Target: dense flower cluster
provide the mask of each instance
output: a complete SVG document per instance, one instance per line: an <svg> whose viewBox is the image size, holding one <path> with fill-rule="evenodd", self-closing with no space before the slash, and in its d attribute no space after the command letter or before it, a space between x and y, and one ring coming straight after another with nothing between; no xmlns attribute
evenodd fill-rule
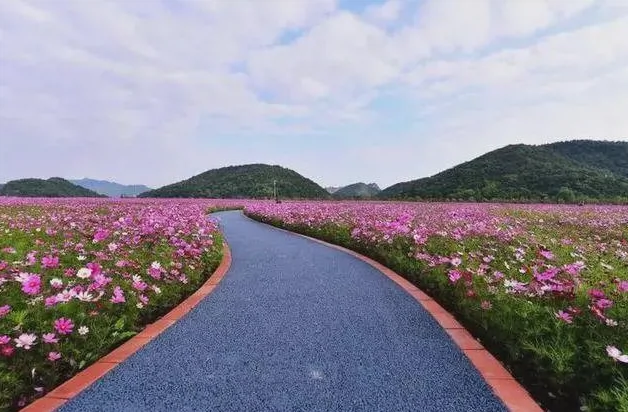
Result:
<svg viewBox="0 0 628 412"><path fill-rule="evenodd" d="M281 204L248 204L245 211L252 217L364 251L406 273L416 275L413 279L454 311L485 339L512 339L522 349L503 348L504 359L531 365L530 358L537 357L539 368L563 368L563 376L547 378L569 397L583 388L569 389L570 382L586 381L591 377L576 376L593 369L595 378L604 386L598 396L628 400L628 356L623 354L628 351L628 208L616 206L585 206L409 203L367 202L285 202ZM493 342L498 351L505 342ZM539 370L530 374L546 372Z"/></svg>
<svg viewBox="0 0 628 412"><path fill-rule="evenodd" d="M135 333L146 323L180 300L204 279L215 262L208 260L220 245L216 240L217 224L206 216L209 203L205 201L172 201L85 199L22 199L0 198L0 409L22 405L104 354L117 344Z"/></svg>

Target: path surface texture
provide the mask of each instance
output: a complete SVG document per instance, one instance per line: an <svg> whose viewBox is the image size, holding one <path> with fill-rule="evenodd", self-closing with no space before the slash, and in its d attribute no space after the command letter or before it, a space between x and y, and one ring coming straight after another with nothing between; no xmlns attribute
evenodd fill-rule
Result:
<svg viewBox="0 0 628 412"><path fill-rule="evenodd" d="M371 266L347 254L295 235L252 221L236 211L216 213L232 252L232 266L218 287L191 312L100 380L62 407L62 411L389 411L502 411L506 409L446 333L413 298Z"/></svg>

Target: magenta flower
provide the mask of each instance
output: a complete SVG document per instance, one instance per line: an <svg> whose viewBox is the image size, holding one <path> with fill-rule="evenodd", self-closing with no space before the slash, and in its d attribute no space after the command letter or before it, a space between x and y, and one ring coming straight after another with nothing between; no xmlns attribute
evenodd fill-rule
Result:
<svg viewBox="0 0 628 412"><path fill-rule="evenodd" d="M0 348L0 354L1 354L5 357L10 357L14 353L14 349L13 347L9 345L5 345Z"/></svg>
<svg viewBox="0 0 628 412"><path fill-rule="evenodd" d="M48 357L47 357L49 361L54 362L60 359L61 359L61 354L58 352L49 352Z"/></svg>
<svg viewBox="0 0 628 412"><path fill-rule="evenodd" d="M24 350L29 350L30 348L36 344L37 337L33 334L28 334L24 333L19 336L19 337L14 339L15 344L16 342L16 347L26 349Z"/></svg>
<svg viewBox="0 0 628 412"><path fill-rule="evenodd" d="M73 330L74 326L74 325L71 319L65 318L60 318L56 320L55 319L54 326L55 330L59 333L63 335L71 334Z"/></svg>
<svg viewBox="0 0 628 412"><path fill-rule="evenodd" d="M619 292L628 292L628 281L623 280L625 281L619 281L617 288Z"/></svg>
<svg viewBox="0 0 628 412"><path fill-rule="evenodd" d="M5 345L9 343L10 343L11 340L9 336L5 335L0 335L0 345Z"/></svg>
<svg viewBox="0 0 628 412"><path fill-rule="evenodd" d="M102 229L98 229L95 233L94 235L93 242L96 243L101 241L105 239L109 236L109 232L106 230Z"/></svg>
<svg viewBox="0 0 628 412"><path fill-rule="evenodd" d="M573 322L573 318L571 314L570 313L559 310L559 311L555 313L555 316L566 323L570 324Z"/></svg>
<svg viewBox="0 0 628 412"><path fill-rule="evenodd" d="M126 301L125 299L123 290L118 286L116 286L113 291L113 295L110 300L113 303L123 303Z"/></svg>
<svg viewBox="0 0 628 412"><path fill-rule="evenodd" d="M22 291L27 294L31 295L35 295L39 293L41 286L41 279L39 275L33 274L29 274L27 278L22 283Z"/></svg>
<svg viewBox="0 0 628 412"><path fill-rule="evenodd" d="M45 268L51 269L55 268L59 266L59 259L60 258L49 255L48 256L44 256L42 259L42 266Z"/></svg>
<svg viewBox="0 0 628 412"><path fill-rule="evenodd" d="M595 303L596 306L601 309L607 309L613 306L613 301L610 300L605 298L601 298L603 299L598 299Z"/></svg>
<svg viewBox="0 0 628 412"><path fill-rule="evenodd" d="M58 339L54 333L46 333L42 335L42 339L44 343L51 344L58 343L59 340Z"/></svg>
<svg viewBox="0 0 628 412"><path fill-rule="evenodd" d="M0 306L0 319L6 316L7 314L11 312L11 306L7 305L2 305L4 306Z"/></svg>

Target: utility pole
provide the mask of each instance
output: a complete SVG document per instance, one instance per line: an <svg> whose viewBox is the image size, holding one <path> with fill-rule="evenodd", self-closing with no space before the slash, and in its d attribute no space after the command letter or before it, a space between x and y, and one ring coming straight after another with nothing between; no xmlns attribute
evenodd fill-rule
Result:
<svg viewBox="0 0 628 412"><path fill-rule="evenodd" d="M275 201L277 202L278 198L277 198L276 181L277 180L273 180L273 192Z"/></svg>

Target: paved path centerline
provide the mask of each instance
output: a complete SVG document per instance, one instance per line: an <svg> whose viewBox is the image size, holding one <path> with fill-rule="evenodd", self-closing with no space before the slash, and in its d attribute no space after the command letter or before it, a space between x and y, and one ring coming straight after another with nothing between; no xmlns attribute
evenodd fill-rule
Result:
<svg viewBox="0 0 628 412"><path fill-rule="evenodd" d="M221 283L189 313L98 381L61 407L62 411L346 411L502 411L506 409L467 358L445 331L417 301L376 269L352 256L307 239L254 222L237 211L216 213L232 253L231 267Z"/></svg>

